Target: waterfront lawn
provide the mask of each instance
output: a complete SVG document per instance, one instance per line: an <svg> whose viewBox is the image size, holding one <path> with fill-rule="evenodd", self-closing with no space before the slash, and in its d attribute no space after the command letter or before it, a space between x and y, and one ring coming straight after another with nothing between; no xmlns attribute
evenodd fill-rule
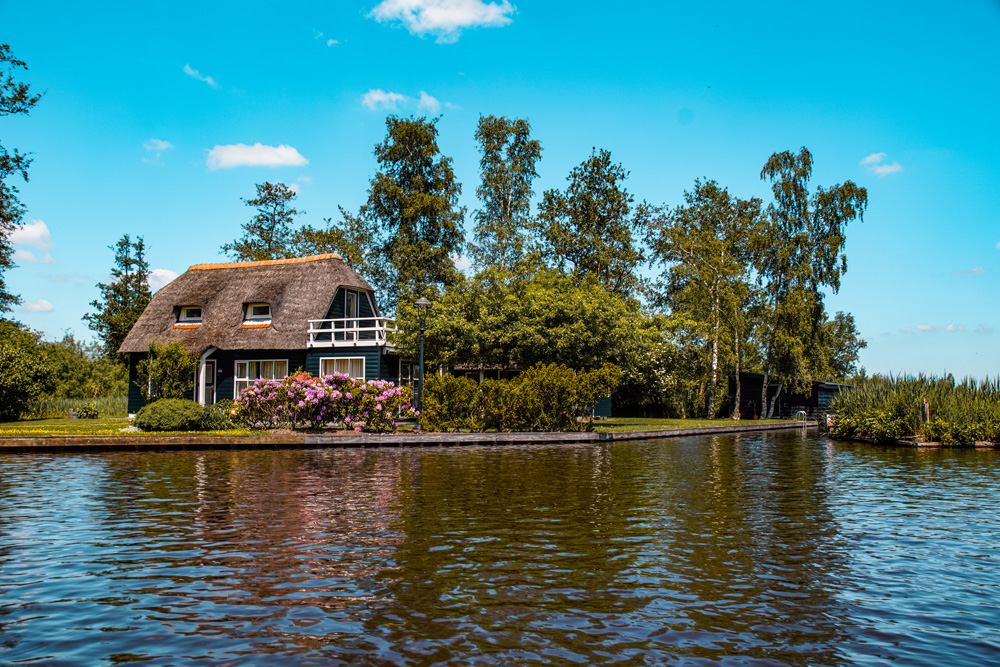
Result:
<svg viewBox="0 0 1000 667"><path fill-rule="evenodd" d="M598 432L624 432L673 429L683 429L724 426L735 426L787 422L792 420L773 419L769 420L746 420L738 421L727 418L722 418L713 420L705 419L676 419L654 418L608 418L607 420L594 420L594 430Z"/></svg>
<svg viewBox="0 0 1000 667"><path fill-rule="evenodd" d="M191 435L191 432L150 432L134 431L122 432L122 429L129 426L129 419L124 417L112 417L92 419L71 419L65 418L42 419L0 423L0 437L25 437L63 435L109 435L140 436ZM239 435L255 433L246 429L237 430L196 432L200 434Z"/></svg>

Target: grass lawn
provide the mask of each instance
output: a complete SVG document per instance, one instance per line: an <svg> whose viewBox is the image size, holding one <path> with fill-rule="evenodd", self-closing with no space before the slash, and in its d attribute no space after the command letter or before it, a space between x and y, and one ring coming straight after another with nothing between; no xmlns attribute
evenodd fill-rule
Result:
<svg viewBox="0 0 1000 667"><path fill-rule="evenodd" d="M778 419L766 420L747 420L737 421L727 418L713 420L703 419L675 419L653 418L610 418L606 420L594 420L594 430L598 432L622 432L669 429L681 429L724 426L732 426L756 424L779 423L791 421Z"/></svg>
<svg viewBox="0 0 1000 667"><path fill-rule="evenodd" d="M48 435L125 435L130 436L192 435L188 432L130 432L124 433L120 430L129 426L128 417L113 418L81 419L57 418L0 423L0 437L26 437ZM213 432L197 432L201 434L241 435L255 432L243 429Z"/></svg>

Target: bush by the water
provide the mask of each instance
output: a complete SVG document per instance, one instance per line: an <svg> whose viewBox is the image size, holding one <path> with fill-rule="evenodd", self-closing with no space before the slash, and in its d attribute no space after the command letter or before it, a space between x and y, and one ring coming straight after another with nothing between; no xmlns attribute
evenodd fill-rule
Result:
<svg viewBox="0 0 1000 667"><path fill-rule="evenodd" d="M280 380L259 380L243 391L234 403L234 419L253 428L316 426L327 424L342 424L357 431L388 432L397 429L397 419L413 415L410 403L411 390L407 387L397 387L391 382L380 380L370 381L358 380L340 372L317 378L306 372L299 372Z"/></svg>
<svg viewBox="0 0 1000 667"><path fill-rule="evenodd" d="M591 429L595 402L611 393L621 380L621 371L610 363L597 370L577 372L567 366L538 364L510 380L486 380L481 385L470 379L435 375L427 376L420 420L421 427L433 431L448 431L467 430L481 432L487 430L508 431L582 431Z"/></svg>
<svg viewBox="0 0 1000 667"><path fill-rule="evenodd" d="M830 406L837 416L831 433L835 438L867 438L880 442L890 442L906 437L920 435L926 440L951 445L972 446L978 441L997 442L1000 437L1000 379L978 382L970 378L957 383L952 375L939 378L920 375L896 377L874 376L839 394ZM929 423L925 423L924 408L926 399L930 416Z"/></svg>
<svg viewBox="0 0 1000 667"><path fill-rule="evenodd" d="M202 430L204 409L196 402L184 399L160 399L141 408L136 415L134 425L144 431L193 431Z"/></svg>
<svg viewBox="0 0 1000 667"><path fill-rule="evenodd" d="M88 402L77 409L76 413L78 418L85 419L97 419L100 414L96 402Z"/></svg>

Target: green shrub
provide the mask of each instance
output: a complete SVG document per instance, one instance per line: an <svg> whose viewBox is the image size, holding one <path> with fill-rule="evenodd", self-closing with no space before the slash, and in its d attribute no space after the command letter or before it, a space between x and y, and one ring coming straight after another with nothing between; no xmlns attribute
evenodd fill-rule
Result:
<svg viewBox="0 0 1000 667"><path fill-rule="evenodd" d="M77 408L77 417L83 419L97 419L99 416L99 411L96 402L90 402Z"/></svg>
<svg viewBox="0 0 1000 667"><path fill-rule="evenodd" d="M232 399L224 399L204 409L201 424L201 430L210 431L220 431L233 429L237 426L232 419L232 414L234 403Z"/></svg>
<svg viewBox="0 0 1000 667"><path fill-rule="evenodd" d="M187 353L181 343L176 340L165 346L153 339L149 344L147 356L138 362L136 368L139 389L148 403L167 398L181 399L191 386L191 379L198 367L199 361L196 355Z"/></svg>
<svg viewBox="0 0 1000 667"><path fill-rule="evenodd" d="M144 431L193 431L202 429L204 411L198 403L183 399L161 399L145 406L136 414L134 425Z"/></svg>
<svg viewBox="0 0 1000 667"><path fill-rule="evenodd" d="M49 392L55 385L55 374L38 342L39 335L35 332L21 328L12 322L0 321L0 421L8 421L17 420L30 406L35 400Z"/></svg>
<svg viewBox="0 0 1000 667"><path fill-rule="evenodd" d="M566 366L537 364L511 380L488 380L479 385L469 379L450 376L431 376L427 378L420 420L421 426L428 430L457 430L462 428L477 431L492 429L500 431L575 431L592 429L593 408L599 399L610 394L621 380L621 372L610 363L598 370L577 372Z"/></svg>

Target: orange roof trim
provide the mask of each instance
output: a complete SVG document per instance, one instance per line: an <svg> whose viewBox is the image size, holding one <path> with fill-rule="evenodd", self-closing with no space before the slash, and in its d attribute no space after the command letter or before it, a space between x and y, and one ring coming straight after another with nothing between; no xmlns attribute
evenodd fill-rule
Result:
<svg viewBox="0 0 1000 667"><path fill-rule="evenodd" d="M218 263L191 265L188 270L203 270L218 269L243 268L289 264L294 264L332 259L344 260L338 253L326 253L305 257L274 260L266 260L246 262Z"/></svg>
<svg viewBox="0 0 1000 667"><path fill-rule="evenodd" d="M199 328L201 325L201 323L196 323L182 324L178 323L173 325L173 328L178 329L190 329Z"/></svg>
<svg viewBox="0 0 1000 667"><path fill-rule="evenodd" d="M271 323L261 323L257 324L242 324L241 327L245 329L250 328L267 328L271 326Z"/></svg>

